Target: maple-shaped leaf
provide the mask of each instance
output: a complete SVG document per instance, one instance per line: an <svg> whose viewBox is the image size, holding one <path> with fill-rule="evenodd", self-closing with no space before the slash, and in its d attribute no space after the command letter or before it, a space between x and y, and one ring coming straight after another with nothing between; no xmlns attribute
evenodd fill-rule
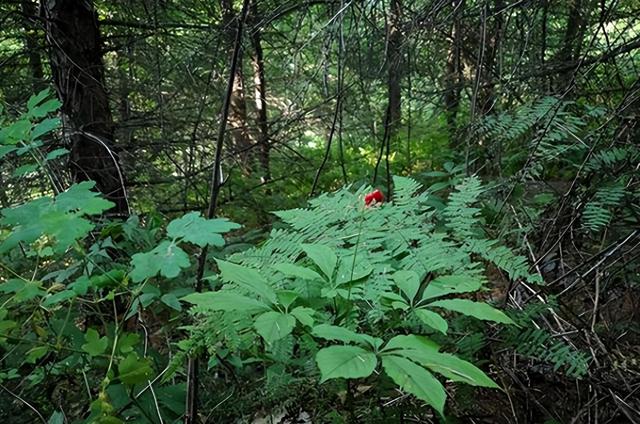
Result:
<svg viewBox="0 0 640 424"><path fill-rule="evenodd" d="M221 234L241 227L240 226L223 218L210 219L210 220L203 218L198 212L192 212L170 222L167 228L167 235L173 239L181 238L184 241L192 243L202 247L209 245L220 247L224 246L224 239Z"/></svg>
<svg viewBox="0 0 640 424"><path fill-rule="evenodd" d="M182 269L190 266L189 256L179 247L169 241L163 241L157 247L150 251L145 253L139 253L132 256L131 262L133 270L130 274L131 279L135 282L140 282L148 278L155 277L158 273L167 278L173 278L177 277Z"/></svg>

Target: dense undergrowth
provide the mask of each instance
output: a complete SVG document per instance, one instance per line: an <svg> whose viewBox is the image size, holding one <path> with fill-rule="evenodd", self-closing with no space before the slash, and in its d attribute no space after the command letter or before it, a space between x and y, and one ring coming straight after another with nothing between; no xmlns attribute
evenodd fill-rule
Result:
<svg viewBox="0 0 640 424"><path fill-rule="evenodd" d="M100 196L89 181L63 188L54 170L65 149L48 149L43 140L60 122L50 116L60 104L43 93L32 98L20 119L5 123L0 137L1 157L15 156L22 164L13 170L9 188L22 201L0 211L0 383L5 393L0 400L1 411L20 411L16 422L180 422L184 413L188 358L200 359L200 407L205 422L251 422L256 419L322 422L426 422L478 415L476 399L488 399L486 409L503 406L525 365L540 375L578 384L584 378L608 381L634 367L631 357L620 348L598 355L581 337L607 347L612 339L622 343L638 331L635 323L613 318L601 323L594 316L576 316L583 329L567 321L583 298L565 299L561 295L590 276L577 257L539 261L532 255L531 238L544 240L544 222L553 222L554 204L575 208L574 241L593 253L598 266L638 235L638 174L628 166L638 163L639 151L633 144L603 148L573 143L567 136L596 123L603 113L547 98L512 115L483 120L476 136L499 141L512 175L486 182L447 162L441 170L394 177L384 200L365 196L373 187L355 184L311 199L305 207L278 211L270 232L255 234L240 217L205 219L195 211L171 219L132 215L128 219L108 218L111 203ZM588 173L574 200L531 183L559 166L576 176L576 169ZM637 294L638 262L623 259L616 267L595 270L597 281L615 291L618 284ZM554 128L532 144L536 158L533 162L520 154L518 141L541 126ZM196 292L198 254L207 246L203 292ZM21 177L36 172L44 176L40 187L20 188ZM565 281L574 266L581 269L577 279ZM560 410L543 419L569 416ZM501 190L508 183L514 187L508 194Z"/></svg>

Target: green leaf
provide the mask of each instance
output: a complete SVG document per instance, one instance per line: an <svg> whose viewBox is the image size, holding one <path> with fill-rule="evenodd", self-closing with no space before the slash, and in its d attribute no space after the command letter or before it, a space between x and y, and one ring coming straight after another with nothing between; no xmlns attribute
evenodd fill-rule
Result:
<svg viewBox="0 0 640 424"><path fill-rule="evenodd" d="M140 340L140 336L135 333L123 333L118 339L117 348L121 353L125 354L133 351L134 346L138 344Z"/></svg>
<svg viewBox="0 0 640 424"><path fill-rule="evenodd" d="M12 175L15 177L20 177L29 174L38 170L39 166L38 164L25 164L15 169Z"/></svg>
<svg viewBox="0 0 640 424"><path fill-rule="evenodd" d="M394 354L403 356L417 362L433 371L446 377L453 381L461 382L476 386L492 388L498 388L497 384L492 380L481 370L472 364L457 357L450 354L437 352L432 350L423 350L410 349L394 352Z"/></svg>
<svg viewBox="0 0 640 424"><path fill-rule="evenodd" d="M321 349L316 355L316 361L321 373L321 383L329 379L338 378L361 378L368 377L374 370L377 364L377 358L373 353L356 346L332 346Z"/></svg>
<svg viewBox="0 0 640 424"><path fill-rule="evenodd" d="M273 311L270 311L260 315L255 319L254 326L257 331L263 338L266 342L270 344L285 337L290 334L295 326L296 321L294 317L291 315Z"/></svg>
<svg viewBox="0 0 640 424"><path fill-rule="evenodd" d="M260 274L257 270L221 260L217 260L218 267L223 280L233 282L254 293L259 295L273 304L277 303L277 297L274 290Z"/></svg>
<svg viewBox="0 0 640 424"><path fill-rule="evenodd" d="M140 359L137 354L132 352L124 359L120 363L118 367L119 378L122 383L129 385L133 385L142 383L148 380L152 376L153 371L148 360L146 359Z"/></svg>
<svg viewBox="0 0 640 424"><path fill-rule="evenodd" d="M51 94L51 89L49 88L45 88L36 94L31 96L27 102L27 108L30 110L34 108L39 104Z"/></svg>
<svg viewBox="0 0 640 424"><path fill-rule="evenodd" d="M276 270L284 274L289 277L294 277L301 278L306 280L319 281L323 281L323 278L319 274L312 270L305 267L295 265L286 263L279 263L271 266Z"/></svg>
<svg viewBox="0 0 640 424"><path fill-rule="evenodd" d="M448 325L447 321L443 319L440 315L432 311L424 309L416 309L414 312L417 317L424 323L430 327L442 333L442 334L446 334L448 329Z"/></svg>
<svg viewBox="0 0 640 424"><path fill-rule="evenodd" d="M227 291L220 291L216 292L193 293L179 299L200 307L204 307L212 310L227 311L234 311L257 312L270 309L265 303L251 298Z"/></svg>
<svg viewBox="0 0 640 424"><path fill-rule="evenodd" d="M29 110L28 115L34 118L41 118L45 116L49 113L53 112L59 109L62 104L59 100L55 99L51 99Z"/></svg>
<svg viewBox="0 0 640 424"><path fill-rule="evenodd" d="M402 357L390 355L382 357L382 364L387 375L403 390L414 395L418 398L426 402L430 405L442 416L446 399L446 393L441 383L430 373L422 367L409 360Z"/></svg>
<svg viewBox="0 0 640 424"><path fill-rule="evenodd" d="M65 423L64 419L64 415L63 413L59 411L55 411L50 417L47 422L47 424L63 424Z"/></svg>
<svg viewBox="0 0 640 424"><path fill-rule="evenodd" d="M302 247L308 257L312 259L329 280L331 280L337 264L337 257L331 248L323 245L315 244L303 244Z"/></svg>
<svg viewBox="0 0 640 424"><path fill-rule="evenodd" d="M133 269L130 274L131 278L134 282L140 282L146 279L154 277L159 273L163 276L169 278L174 278L178 276L183 268L189 267L190 263L188 255L180 248L169 241L165 240L152 250L145 253L138 253L133 255L131 262Z"/></svg>
<svg viewBox="0 0 640 424"><path fill-rule="evenodd" d="M433 351L437 352L439 348L439 345L426 337L415 335L398 335L389 340L385 346L382 352L392 351L398 349L409 349Z"/></svg>
<svg viewBox="0 0 640 424"><path fill-rule="evenodd" d="M507 315L485 303L472 301L464 299L446 299L433 302L427 305L429 307L438 307L457 312L483 320L484 320L507 324L515 324Z"/></svg>
<svg viewBox="0 0 640 424"><path fill-rule="evenodd" d="M13 146L8 146L0 145L0 159L16 150L17 150L17 148Z"/></svg>
<svg viewBox="0 0 640 424"><path fill-rule="evenodd" d="M436 278L428 284L424 291L422 298L423 301L429 299L443 296L448 294L457 293L473 292L479 290L483 283L476 278L464 275L449 275L447 276L441 276Z"/></svg>
<svg viewBox="0 0 640 424"><path fill-rule="evenodd" d="M396 284L407 297L410 302L412 302L416 296L420 286L419 276L415 272L411 271L406 271L402 270L394 273L392 278Z"/></svg>
<svg viewBox="0 0 640 424"><path fill-rule="evenodd" d="M26 354L25 362L30 364L34 364L48 352L48 346L40 346L32 348Z"/></svg>
<svg viewBox="0 0 640 424"><path fill-rule="evenodd" d="M299 306L290 311L290 314L294 316L300 323L306 326L312 327L314 323L313 315L315 314L315 310L311 308Z"/></svg>
<svg viewBox="0 0 640 424"><path fill-rule="evenodd" d="M60 118L50 118L43 120L34 127L31 132L31 140L35 140L39 137L50 132L51 131L59 127L61 121Z"/></svg>
<svg viewBox="0 0 640 424"><path fill-rule="evenodd" d="M52 151L47 154L45 158L46 161L49 161L69 153L69 150L68 150L64 148L60 148Z"/></svg>
<svg viewBox="0 0 640 424"><path fill-rule="evenodd" d="M312 333L316 337L328 340L340 341L346 343L370 343L372 346L376 344L373 337L369 336L369 335L357 333L353 331L343 327L326 324L321 324L314 327Z"/></svg>
<svg viewBox="0 0 640 424"><path fill-rule="evenodd" d="M277 292L277 297L279 302L284 308L288 308L299 296L297 292L289 290L280 290L278 291Z"/></svg>
<svg viewBox="0 0 640 424"><path fill-rule="evenodd" d="M43 307L49 307L58 304L67 300L75 298L78 294L72 290L63 290L46 298L43 303Z"/></svg>
<svg viewBox="0 0 640 424"><path fill-rule="evenodd" d="M196 212L192 212L170 222L167 228L167 235L174 239L180 238L185 241L195 244L201 247L208 245L219 247L224 246L225 241L221 234L241 227L238 224L231 222L224 218L220 218L208 220L202 217Z"/></svg>
<svg viewBox="0 0 640 424"><path fill-rule="evenodd" d="M161 302L173 309L177 311L181 311L182 309L181 304L180 304L178 299L175 295L171 293L167 293L160 298Z"/></svg>
<svg viewBox="0 0 640 424"><path fill-rule="evenodd" d="M92 357L101 355L105 352L108 346L109 341L106 336L100 337L98 332L95 329L89 328L85 335L85 341L86 343L81 346L82 350L88 353Z"/></svg>

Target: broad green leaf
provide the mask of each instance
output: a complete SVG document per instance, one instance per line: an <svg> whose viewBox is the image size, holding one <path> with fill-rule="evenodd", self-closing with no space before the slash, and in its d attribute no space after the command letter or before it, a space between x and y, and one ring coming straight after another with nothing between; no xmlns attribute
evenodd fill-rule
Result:
<svg viewBox="0 0 640 424"><path fill-rule="evenodd" d="M443 415L444 406L446 399L446 393L441 383L430 373L426 369L405 358L397 356L391 355L382 357L382 365L387 375L403 390L430 404L440 415Z"/></svg>
<svg viewBox="0 0 640 424"><path fill-rule="evenodd" d="M270 311L260 315L255 319L254 326L257 331L263 338L269 344L281 339L290 334L295 326L296 321L294 316L273 311Z"/></svg>
<svg viewBox="0 0 640 424"><path fill-rule="evenodd" d="M135 333L124 333L118 338L117 349L123 354L127 353L132 352L136 344L138 344L140 340L140 336Z"/></svg>
<svg viewBox="0 0 640 424"><path fill-rule="evenodd" d="M313 315L315 314L315 310L308 307L299 306L290 311L290 314L294 316L299 322L306 326L312 327L314 323Z"/></svg>
<svg viewBox="0 0 640 424"><path fill-rule="evenodd" d="M159 273L163 276L169 278L174 278L178 276L182 269L190 266L189 257L182 249L171 242L165 240L152 250L145 253L138 253L133 255L131 262L133 269L130 275L131 279L135 282L140 282L146 279L154 277Z"/></svg>
<svg viewBox="0 0 640 424"><path fill-rule="evenodd" d="M358 333L343 327L326 324L321 324L314 327L312 333L314 336L328 340L341 341L345 343L368 343L374 347L376 344L376 339L368 335Z"/></svg>
<svg viewBox="0 0 640 424"><path fill-rule="evenodd" d="M275 291L256 269L246 267L222 260L217 260L218 267L223 280L233 282L254 293L259 295L273 304L277 303L277 297Z"/></svg>
<svg viewBox="0 0 640 424"><path fill-rule="evenodd" d="M410 303L412 302L416 296L420 286L419 276L415 272L411 271L406 271L402 270L394 273L392 278L396 284L407 297Z"/></svg>
<svg viewBox="0 0 640 424"><path fill-rule="evenodd" d="M72 290L64 290L47 297L44 301L42 306L47 307L52 306L73 298L77 296L76 292Z"/></svg>
<svg viewBox="0 0 640 424"><path fill-rule="evenodd" d="M432 351L438 351L439 345L427 337L415 335L398 335L388 341L383 350L384 352L400 349L410 349Z"/></svg>
<svg viewBox="0 0 640 424"><path fill-rule="evenodd" d="M49 113L56 111L62 104L59 100L55 99L50 99L39 105L29 110L28 115L34 118L41 118L45 116Z"/></svg>
<svg viewBox="0 0 640 424"><path fill-rule="evenodd" d="M34 172L38 170L39 166L38 164L25 164L15 169L12 175L15 177L20 177Z"/></svg>
<svg viewBox="0 0 640 424"><path fill-rule="evenodd" d="M99 333L95 329L89 328L85 335L85 341L86 343L81 346L82 350L86 352L91 356L97 356L103 354L106 350L108 346L109 342L108 338L106 336L100 337Z"/></svg>
<svg viewBox="0 0 640 424"><path fill-rule="evenodd" d="M59 127L60 123L60 118L50 118L43 120L34 127L31 132L31 139L34 140L43 135L48 133L53 130Z"/></svg>
<svg viewBox="0 0 640 424"><path fill-rule="evenodd" d="M476 302L465 299L446 299L433 302L427 305L429 307L437 307L457 312L483 320L484 320L507 324L515 324L507 315L485 303L481 302Z"/></svg>
<svg viewBox="0 0 640 424"><path fill-rule="evenodd" d="M201 247L208 245L219 247L224 246L225 241L221 234L241 227L239 225L222 218L208 220L200 216L199 212L192 212L170 222L167 228L167 235L174 239L180 238L185 241L195 244Z"/></svg>
<svg viewBox="0 0 640 424"><path fill-rule="evenodd" d="M323 245L315 244L303 244L302 247L309 258L313 260L323 273L331 280L337 264L337 257L331 248Z"/></svg>
<svg viewBox="0 0 640 424"><path fill-rule="evenodd" d="M316 355L316 361L321 373L321 383L329 379L338 378L361 378L368 377L374 370L377 364L377 358L373 353L356 346L332 346L321 349Z"/></svg>
<svg viewBox="0 0 640 424"><path fill-rule="evenodd" d="M441 276L436 278L427 285L422 296L422 301L443 296L448 294L457 293L473 292L479 290L483 283L476 278L464 275L449 275L447 276Z"/></svg>
<svg viewBox="0 0 640 424"><path fill-rule="evenodd" d="M272 266L273 268L289 277L294 277L301 278L306 280L319 281L323 281L323 278L319 274L312 270L308 268L291 264L285 263L279 263Z"/></svg>
<svg viewBox="0 0 640 424"><path fill-rule="evenodd" d="M32 95L27 102L27 108L30 110L34 108L43 101L50 95L51 95L51 89L49 88L45 88L36 94Z"/></svg>
<svg viewBox="0 0 640 424"><path fill-rule="evenodd" d="M277 297L279 302L284 308L288 308L299 296L297 292L289 290L280 290L278 291L277 292Z"/></svg>
<svg viewBox="0 0 640 424"><path fill-rule="evenodd" d="M66 212L75 211L79 211L84 214L91 215L95 215L100 214L114 206L113 203L101 197L98 192L90 191L95 187L95 182L91 181L85 181L80 183L72 185L69 189L55 197L54 203L57 209Z"/></svg>
<svg viewBox="0 0 640 424"><path fill-rule="evenodd" d="M161 302L173 309L177 311L181 311L182 309L181 304L180 304L178 299L175 295L171 293L167 293L160 298Z"/></svg>
<svg viewBox="0 0 640 424"><path fill-rule="evenodd" d="M8 146L0 145L0 159L16 150L17 150L17 148L13 146Z"/></svg>
<svg viewBox="0 0 640 424"><path fill-rule="evenodd" d="M114 204L99 197L97 193L90 191L94 184L93 182L85 182L74 185L66 191L53 198L45 196L12 208L3 208L0 225L11 227L11 233L0 245L0 254L8 251L16 247L20 244L27 245L44 236L57 241L52 246L56 253L63 253L77 240L83 237L94 227L92 223L81 216L99 214L112 207Z"/></svg>
<svg viewBox="0 0 640 424"><path fill-rule="evenodd" d="M474 365L451 354L425 350L407 349L394 352L395 355L400 355L419 363L433 371L446 377L453 381L463 382L475 386L479 386L493 388L498 388L497 384L492 380L481 370Z"/></svg>
<svg viewBox="0 0 640 424"><path fill-rule="evenodd" d="M50 417L47 422L47 424L64 424L65 422L65 417L63 413L59 411L55 411Z"/></svg>
<svg viewBox="0 0 640 424"><path fill-rule="evenodd" d="M58 148L46 154L45 160L48 161L52 160L69 153L69 150L68 150L64 148Z"/></svg>
<svg viewBox="0 0 640 424"><path fill-rule="evenodd" d="M48 346L40 346L32 348L26 353L25 363L34 364L48 352Z"/></svg>
<svg viewBox="0 0 640 424"><path fill-rule="evenodd" d="M140 359L136 353L132 352L124 359L120 363L118 367L119 378L122 383L129 385L139 384L147 381L152 375L153 371L150 365L149 360L145 359Z"/></svg>
<svg viewBox="0 0 640 424"><path fill-rule="evenodd" d="M417 317L424 323L435 330L441 332L442 334L446 334L448 329L448 325L447 321L443 319L440 315L432 311L424 309L416 309L414 312Z"/></svg>
<svg viewBox="0 0 640 424"><path fill-rule="evenodd" d="M179 299L200 307L204 307L212 310L227 311L234 311L257 312L270 309L266 304L260 301L228 291L220 291L216 292L193 293Z"/></svg>

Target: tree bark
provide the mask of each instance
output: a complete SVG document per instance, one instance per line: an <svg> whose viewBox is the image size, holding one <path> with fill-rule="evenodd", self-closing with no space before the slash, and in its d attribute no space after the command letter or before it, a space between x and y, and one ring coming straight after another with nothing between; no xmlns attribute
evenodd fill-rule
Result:
<svg viewBox="0 0 640 424"><path fill-rule="evenodd" d="M444 102L449 130L452 136L455 131L462 87L462 79L463 77L461 63L461 56L462 38L460 21L459 16L464 4L464 0L453 0L452 3L454 10L452 17L453 21L451 29L451 44L448 50L445 78L445 83Z"/></svg>
<svg viewBox="0 0 640 424"><path fill-rule="evenodd" d="M229 125L229 143L230 151L234 152L244 174L251 174L251 142L248 129L247 120L247 107L245 95L242 60L242 51L240 51L239 61L234 79L233 88L230 103L229 117L228 121ZM234 10L232 0L221 0L223 26L226 30L226 36L228 47L228 51L232 52L239 19Z"/></svg>
<svg viewBox="0 0 640 424"><path fill-rule="evenodd" d="M115 203L112 213L122 216L128 215L128 205L123 174L121 170L118 155L113 146L114 124L104 83L104 66L102 62L101 40L96 13L90 1L64 0L48 1L42 0L41 4L46 20L46 33L50 48L50 60L55 87L62 102L62 112L70 144L71 172L74 181L94 180L97 188L108 199Z"/></svg>
<svg viewBox="0 0 640 424"><path fill-rule="evenodd" d="M38 37L36 33L37 28L34 24L32 17L35 18L37 14L36 8L36 4L29 0L22 0L21 5L22 12L24 16L23 20L25 33L25 45L26 53L28 57L29 67L31 71L32 83L32 88L34 92L38 92L44 88L44 75L42 61L40 54L40 49L41 47L38 42Z"/></svg>
<svg viewBox="0 0 640 424"><path fill-rule="evenodd" d="M387 58L386 56L388 75L388 115L387 124L389 127L389 132L388 136L393 139L399 128L401 119L401 84L403 60L402 47L403 40L401 24L402 14L402 7L401 0L390 0L387 28Z"/></svg>
<svg viewBox="0 0 640 424"><path fill-rule="evenodd" d="M250 39L253 49L251 57L254 75L254 91L256 114L256 118L258 133L257 139L258 149L258 157L262 173L260 181L264 184L271 180L270 163L270 149L268 129L268 119L266 95L266 85L263 52L261 41L261 28L255 26L259 21L259 13L257 7L257 1L253 0L251 3L250 17L252 26Z"/></svg>

